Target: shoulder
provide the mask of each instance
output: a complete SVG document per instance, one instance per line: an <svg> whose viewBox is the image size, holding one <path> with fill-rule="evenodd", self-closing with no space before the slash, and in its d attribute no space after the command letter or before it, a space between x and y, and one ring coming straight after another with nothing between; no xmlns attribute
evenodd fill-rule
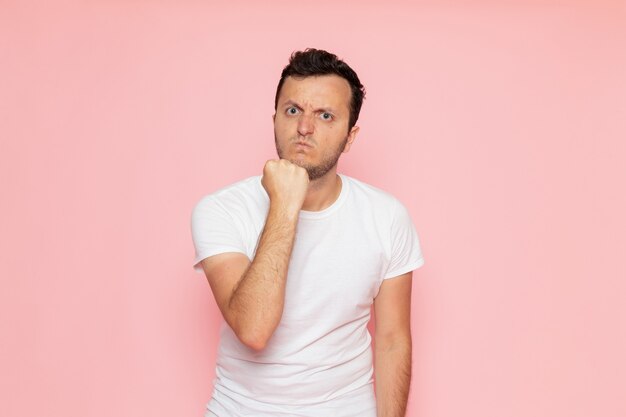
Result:
<svg viewBox="0 0 626 417"><path fill-rule="evenodd" d="M346 180L349 184L350 189L350 193L354 199L358 201L359 204L366 204L376 210L383 210L393 212L397 210L403 206L399 199L390 193L382 189L352 177L341 174L342 178Z"/></svg>
<svg viewBox="0 0 626 417"><path fill-rule="evenodd" d="M257 198L262 190L261 182L260 184L261 175L249 177L223 187L207 195L206 197L211 197L216 199L225 200L238 197L243 198Z"/></svg>
<svg viewBox="0 0 626 417"><path fill-rule="evenodd" d="M262 201L264 198L264 191L260 182L261 176L257 175L246 178L218 189L201 197L195 204L194 211L202 210L204 208L217 205L225 208L236 207L242 205L246 205L256 201Z"/></svg>

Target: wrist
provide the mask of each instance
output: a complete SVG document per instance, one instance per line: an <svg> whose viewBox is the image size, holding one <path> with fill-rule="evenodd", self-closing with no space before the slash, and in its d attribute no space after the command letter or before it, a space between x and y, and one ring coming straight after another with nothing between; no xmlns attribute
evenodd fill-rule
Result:
<svg viewBox="0 0 626 417"><path fill-rule="evenodd" d="M299 217L300 207L294 204L291 204L287 202L272 200L270 204L268 216L274 216L279 218L284 221L297 221L298 217Z"/></svg>

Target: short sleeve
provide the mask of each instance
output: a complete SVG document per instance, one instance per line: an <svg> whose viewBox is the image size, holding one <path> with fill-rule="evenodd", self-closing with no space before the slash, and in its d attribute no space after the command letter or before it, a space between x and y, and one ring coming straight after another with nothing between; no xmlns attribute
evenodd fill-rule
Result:
<svg viewBox="0 0 626 417"><path fill-rule="evenodd" d="M195 249L195 257L193 266L196 271L203 272L203 268L200 262L207 257L226 252L240 252L246 254L245 247L241 232L236 226L231 216L220 202L212 196L204 196L196 205L192 210L191 221L191 226L192 238Z"/></svg>
<svg viewBox="0 0 626 417"><path fill-rule="evenodd" d="M391 257L389 265L383 279L393 278L418 268L424 264L419 238L407 209L399 202L397 202L394 218L391 225Z"/></svg>

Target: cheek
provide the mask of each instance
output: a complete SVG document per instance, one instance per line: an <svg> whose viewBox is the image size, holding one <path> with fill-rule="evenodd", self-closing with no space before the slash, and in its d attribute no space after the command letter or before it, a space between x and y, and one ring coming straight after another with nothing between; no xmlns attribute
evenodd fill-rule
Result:
<svg viewBox="0 0 626 417"><path fill-rule="evenodd" d="M294 121L290 119L282 118L277 117L274 124L274 128L275 132L278 132L287 133L291 130L295 128L297 125Z"/></svg>

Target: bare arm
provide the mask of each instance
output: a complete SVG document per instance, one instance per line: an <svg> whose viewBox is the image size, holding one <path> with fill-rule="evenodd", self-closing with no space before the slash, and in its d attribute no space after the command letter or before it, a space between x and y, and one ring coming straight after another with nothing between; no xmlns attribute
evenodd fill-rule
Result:
<svg viewBox="0 0 626 417"><path fill-rule="evenodd" d="M378 417L405 417L411 377L411 368L412 346L410 328L410 311L412 271L400 276L384 281L374 302L375 314L375 380Z"/></svg>
<svg viewBox="0 0 626 417"><path fill-rule="evenodd" d="M265 226L260 238L256 254L252 263L234 288L228 304L228 308L233 316L233 328L243 342L254 349L262 349L278 325L282 316L288 267L294 240L298 216L275 206L270 206Z"/></svg>
<svg viewBox="0 0 626 417"><path fill-rule="evenodd" d="M304 169L284 160L267 162L264 170L263 183L270 197L270 206L264 228L261 234L254 259L250 262L245 255L238 253L226 253L206 258L202 263L204 270L222 314L241 342L256 350L263 349L281 320L283 310L288 267L294 240L298 216L308 185L308 175Z"/></svg>

